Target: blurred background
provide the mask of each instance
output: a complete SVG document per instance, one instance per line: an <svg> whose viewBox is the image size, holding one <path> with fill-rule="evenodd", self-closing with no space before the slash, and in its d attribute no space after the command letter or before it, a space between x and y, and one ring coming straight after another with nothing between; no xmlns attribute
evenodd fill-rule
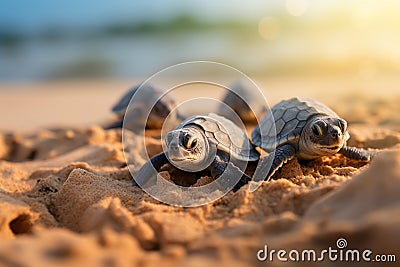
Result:
<svg viewBox="0 0 400 267"><path fill-rule="evenodd" d="M173 0L167 1L140 1L124 0L112 2L104 0L70 1L39 0L35 1L17 0L4 2L0 10L0 81L9 82L65 79L102 78L130 79L134 77L146 77L167 66L190 60L208 60L222 62L233 66L250 75L328 75L346 74L369 78L382 73L398 73L400 66L400 21L398 17L400 6L399 1L365 1L259 0L246 2L235 0L206 1L202 0L186 1Z"/></svg>
<svg viewBox="0 0 400 267"><path fill-rule="evenodd" d="M30 129L56 124L65 125L97 123L107 116L111 116L110 108L129 87L163 69L178 63L195 60L215 61L227 64L238 69L257 81L272 104L282 98L296 95L314 97L322 101L344 103L334 94L344 93L352 95L345 107L352 107L355 98L363 105L362 96L369 95L377 98L389 95L399 95L400 37L399 1L380 1L358 0L348 1L326 0L254 0L245 2L241 0L143 1L130 0L110 1L102 0L38 1L16 0L3 2L0 11L0 102L1 130ZM344 105L335 105L336 110L342 111ZM95 105L87 107L95 99ZM349 114L358 113L350 109Z"/></svg>

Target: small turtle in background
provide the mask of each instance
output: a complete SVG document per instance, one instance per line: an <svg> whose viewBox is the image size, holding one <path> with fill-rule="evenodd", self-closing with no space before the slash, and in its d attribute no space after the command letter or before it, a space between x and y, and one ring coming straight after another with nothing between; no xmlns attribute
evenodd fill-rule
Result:
<svg viewBox="0 0 400 267"><path fill-rule="evenodd" d="M133 185L140 184L145 184L154 178L153 166L157 173L164 164L170 163L179 169L189 172L199 172L207 169L211 171L211 176L217 179L225 170L228 176L239 175L242 181L246 182L251 179L237 166L242 166L250 161L257 161L259 158L259 154L248 138L245 132L231 121L223 117L211 113L207 115L200 115L190 118L185 121L175 129L169 132L165 137L166 145L165 153L163 152L153 157L141 168L133 181ZM235 187L237 190L243 183L239 182Z"/></svg>
<svg viewBox="0 0 400 267"><path fill-rule="evenodd" d="M230 86L226 93L221 101L227 105L222 104L219 106L218 113L223 116L234 121L236 116L232 116L232 110L238 114L243 123L248 124L252 124L254 125L258 123L256 115L260 118L265 112L267 108L264 101L255 94L249 94L253 91L247 89L245 85L244 81L237 81ZM227 106L233 109L230 110Z"/></svg>
<svg viewBox="0 0 400 267"><path fill-rule="evenodd" d="M347 129L347 122L338 116L335 112L325 105L316 100L308 98L292 98L280 102L271 108L271 112L267 113L260 123L252 132L252 140L254 144L260 147L267 152L275 152L261 159L254 176L258 180L267 179L273 175L284 163L296 156L299 160L309 160L325 156L329 156L339 153L349 158L361 161L370 161L375 152L353 147L348 147L346 144L350 136ZM269 163L266 162L272 162L272 165L268 173ZM275 123L276 131L276 136L274 130L273 123Z"/></svg>
<svg viewBox="0 0 400 267"><path fill-rule="evenodd" d="M168 117L168 116L176 106L175 100L165 94L161 99L162 92L153 86L148 84L138 84L125 93L119 101L112 107L112 112L117 115L117 120L105 128L107 129L122 128L124 119L124 115L126 117L125 122L125 128L132 130L134 130L146 124L146 129L162 129L165 119L168 118L168 123L172 125L171 129L180 123L184 118L176 111ZM127 109L131 99L140 87L144 92L140 98L135 100L135 109ZM147 118L146 110L148 109L148 104L156 103Z"/></svg>

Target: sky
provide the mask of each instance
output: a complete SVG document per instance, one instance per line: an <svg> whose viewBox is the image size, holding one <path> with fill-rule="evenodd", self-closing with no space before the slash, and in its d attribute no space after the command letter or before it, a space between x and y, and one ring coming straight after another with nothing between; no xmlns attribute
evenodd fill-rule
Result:
<svg viewBox="0 0 400 267"><path fill-rule="evenodd" d="M6 29L32 32L55 28L71 29L96 27L115 22L138 22L164 20L182 14L188 14L203 18L207 21L231 19L258 20L267 15L283 11L293 16L311 17L316 16L324 16L333 10L350 10L355 13L362 13L366 10L382 9L386 12L400 12L400 1L394 0L354 0L350 1L342 0L250 0L246 1L242 0L154 0L150 1L142 0L120 0L116 1L102 0L71 0L67 1L41 0L11 0L2 2L0 9L0 30Z"/></svg>
<svg viewBox="0 0 400 267"><path fill-rule="evenodd" d="M213 20L224 19L234 16L237 19L249 19L261 17L272 7L276 5L276 1L253 0L245 3L243 0L220 0L216 1L204 0L194 0L190 1L174 0L163 1L161 0L152 1L124 0L115 1L103 0L72 0L68 1L38 0L33 1L27 0L14 0L3 3L0 9L0 28L14 29L33 32L42 30L52 26L59 28L94 27L111 22L130 21L151 21L167 19L182 13L187 13Z"/></svg>

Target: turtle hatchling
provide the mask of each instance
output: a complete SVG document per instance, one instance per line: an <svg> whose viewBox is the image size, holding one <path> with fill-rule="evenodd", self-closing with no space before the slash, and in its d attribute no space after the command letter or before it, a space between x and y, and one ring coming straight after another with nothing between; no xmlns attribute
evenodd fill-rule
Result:
<svg viewBox="0 0 400 267"><path fill-rule="evenodd" d="M207 115L197 115L186 120L173 130L167 133L165 137L165 148L163 152L153 157L140 169L132 184L145 184L151 177L154 170L152 167L158 172L165 163L170 163L179 169L189 172L197 172L209 169L213 178L217 178L225 171L229 178L233 175L239 175L241 181L247 181L251 178L245 174L242 170L249 161L257 161L259 158L259 154L242 129L226 118L211 113Z"/></svg>
<svg viewBox="0 0 400 267"><path fill-rule="evenodd" d="M251 93L254 91L251 91L248 84L243 81L239 80L231 85L226 93L223 98L220 107L219 105L218 113L229 119L235 121L236 117L234 116L232 111L234 111L244 123L253 124L257 124L257 117L261 118L261 117L265 112L267 108L263 100L257 94Z"/></svg>
<svg viewBox="0 0 400 267"><path fill-rule="evenodd" d="M308 98L291 98L280 102L271 108L271 111L266 114L260 123L252 132L252 140L254 144L260 147L267 152L274 152L261 159L254 175L255 179L269 178L286 162L296 156L299 160L310 160L324 156L328 156L340 153L349 158L361 161L369 161L375 152L348 146L346 144L350 136L347 130L347 122L338 116L335 112L325 105L316 100ZM271 169L268 168L272 162Z"/></svg>
<svg viewBox="0 0 400 267"><path fill-rule="evenodd" d="M122 128L125 115L125 127L132 130L143 125L145 125L147 129L161 129L165 120L171 112L176 106L174 99L167 95L164 95L161 99L162 92L158 89L148 84L138 84L132 88L113 106L112 110L117 116L117 120L108 126L107 129L118 128ZM181 115L176 110L175 113L171 114L168 119L168 122L174 126L169 129L173 128L183 120ZM142 88L139 90L144 90L139 99L135 100L135 108L128 108L129 103L139 88ZM149 104L156 103L149 114L145 114Z"/></svg>

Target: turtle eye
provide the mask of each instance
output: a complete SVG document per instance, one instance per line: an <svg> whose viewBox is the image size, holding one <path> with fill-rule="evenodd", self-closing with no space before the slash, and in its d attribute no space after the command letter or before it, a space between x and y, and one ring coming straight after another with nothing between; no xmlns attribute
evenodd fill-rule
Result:
<svg viewBox="0 0 400 267"><path fill-rule="evenodd" d="M197 139L192 139L191 141L190 139L188 145L190 149L192 149L196 147L197 145Z"/></svg>
<svg viewBox="0 0 400 267"><path fill-rule="evenodd" d="M197 145L197 138L193 138L193 136L187 133L184 133L182 137L181 135L181 144L187 149L192 149L196 147Z"/></svg>
<svg viewBox="0 0 400 267"><path fill-rule="evenodd" d="M338 121L340 129L341 129L342 133L344 133L347 129L347 122L345 120L341 119L338 120Z"/></svg>
<svg viewBox="0 0 400 267"><path fill-rule="evenodd" d="M322 136L323 134L323 130L321 126L317 124L314 124L312 128L313 133L317 136Z"/></svg>
<svg viewBox="0 0 400 267"><path fill-rule="evenodd" d="M197 143L197 139L195 137L194 139L188 138L184 145L185 145L185 148L188 149L192 149L196 147Z"/></svg>

